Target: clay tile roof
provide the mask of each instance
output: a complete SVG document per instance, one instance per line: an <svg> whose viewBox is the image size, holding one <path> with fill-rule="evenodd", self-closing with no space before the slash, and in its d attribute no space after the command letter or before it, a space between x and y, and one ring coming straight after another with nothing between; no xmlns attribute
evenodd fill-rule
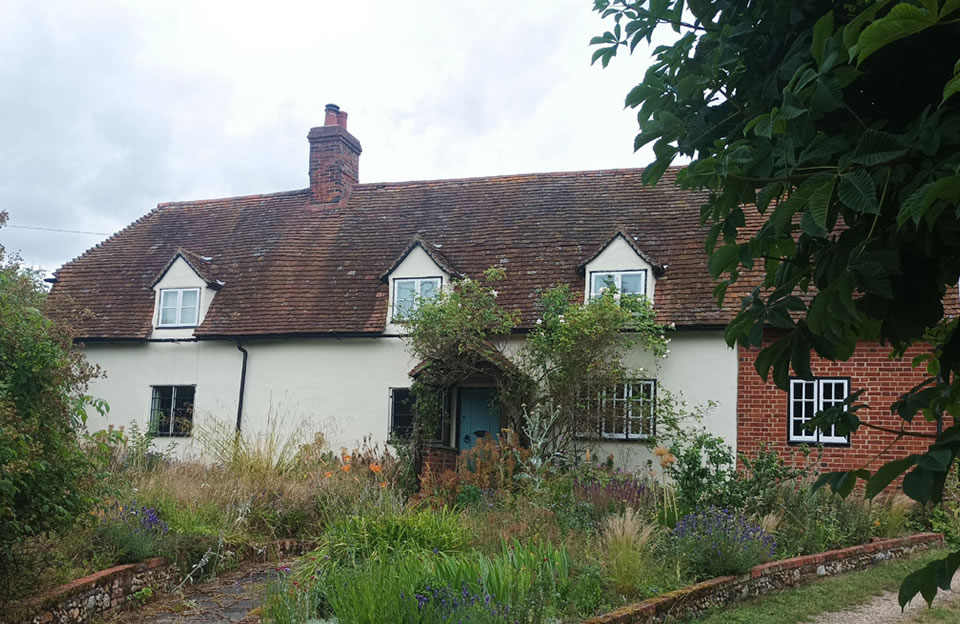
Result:
<svg viewBox="0 0 960 624"><path fill-rule="evenodd" d="M204 280L208 286L215 289L219 289L223 286L223 282L214 276L214 269L211 263L213 258L209 256L202 256L186 250L182 248L178 248L174 255L157 277L151 284L151 288L161 281L163 277L173 265L178 258L182 258L200 278Z"/></svg>
<svg viewBox="0 0 960 624"><path fill-rule="evenodd" d="M662 321L684 326L719 326L727 323L740 305L730 294L722 310L713 298L698 210L706 194L676 189L671 169L656 187L643 186L639 169L627 169L357 185L346 202L338 206L312 206L309 190L221 199L164 204L58 270L51 297L51 309L76 317L82 312L82 322L74 324L83 339L146 338L150 336L154 301L153 282L178 252L202 275L223 282L195 336L199 337L308 334L363 335L384 331L389 288L381 276L413 245L420 244L435 261L455 273L476 276L493 265L505 269L506 279L498 285L500 305L520 311L523 327L531 327L539 315L539 290L568 282L575 292L585 287L580 265L615 235L622 235L636 249L670 268L657 282L655 305Z"/></svg>
<svg viewBox="0 0 960 624"><path fill-rule="evenodd" d="M661 277L665 272L666 268L654 260L636 245L634 238L627 234L622 227L618 227L596 250L584 259L577 267L581 275L584 273L587 265L601 254L616 238L620 237L632 248L635 253L651 266L656 277Z"/></svg>
<svg viewBox="0 0 960 624"><path fill-rule="evenodd" d="M415 235L408 246L384 272L379 277L380 280L386 282L391 274L415 248L420 247L443 271L452 276L457 277L463 276L442 254L437 246L433 245L422 239L419 235Z"/></svg>

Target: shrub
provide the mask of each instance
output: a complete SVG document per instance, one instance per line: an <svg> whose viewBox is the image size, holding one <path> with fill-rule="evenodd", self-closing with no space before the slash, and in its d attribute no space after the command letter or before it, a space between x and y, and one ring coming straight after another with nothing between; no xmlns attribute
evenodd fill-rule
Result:
<svg viewBox="0 0 960 624"><path fill-rule="evenodd" d="M686 431L678 429L668 449L674 460L663 464L664 470L674 485L677 505L684 510L691 510L697 507L726 504L731 484L736 478L732 451L723 439L700 428L692 428Z"/></svg>
<svg viewBox="0 0 960 624"><path fill-rule="evenodd" d="M0 593L14 571L17 548L28 538L47 532L68 528L91 507L95 483L93 466L80 447L78 434L86 418L85 405L92 404L103 411L105 404L93 401L84 394L87 382L94 374L72 342L69 331L45 317L46 299L38 274L22 270L15 260L7 260L0 245L0 405ZM0 227L5 221L5 213L0 213Z"/></svg>
<svg viewBox="0 0 960 624"><path fill-rule="evenodd" d="M841 497L824 488L815 491L807 480L781 488L780 499L781 518L777 535L778 541L778 552L783 556L793 556L813 553L865 543L876 531L874 513L869 503L860 496Z"/></svg>
<svg viewBox="0 0 960 624"><path fill-rule="evenodd" d="M679 557L696 579L703 579L732 574L740 574L773 557L776 551L776 545L773 537L751 522L742 514L725 509L711 507L699 509L681 519L673 530Z"/></svg>

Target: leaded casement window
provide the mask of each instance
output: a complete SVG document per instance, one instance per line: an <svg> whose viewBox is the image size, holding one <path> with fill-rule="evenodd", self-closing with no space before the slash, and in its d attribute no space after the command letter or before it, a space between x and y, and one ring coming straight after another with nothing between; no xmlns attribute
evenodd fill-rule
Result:
<svg viewBox="0 0 960 624"><path fill-rule="evenodd" d="M442 284L442 277L429 277L427 278L403 278L394 280L393 307L393 317L397 319L403 319L413 312L420 301L435 299L438 295Z"/></svg>
<svg viewBox="0 0 960 624"><path fill-rule="evenodd" d="M160 306L158 322L158 327L194 327L198 325L199 316L200 294L200 288L182 288L180 289L161 289L160 294Z"/></svg>
<svg viewBox="0 0 960 624"><path fill-rule="evenodd" d="M632 271L603 271L590 273L590 299L601 296L604 291L613 287L622 295L647 295L647 270L634 270Z"/></svg>
<svg viewBox="0 0 960 624"><path fill-rule="evenodd" d="M164 437L177 437L190 436L192 431L194 414L195 386L191 385L183 386L153 386L150 419L150 430L154 435Z"/></svg>
<svg viewBox="0 0 960 624"><path fill-rule="evenodd" d="M389 430L390 435L399 439L409 439L413 432L415 415L416 398L411 388L390 388L390 397ZM443 444L448 444L450 435L450 416L445 408L443 414L433 433L432 442ZM447 393L443 392L440 397L440 405L445 407L447 399Z"/></svg>
<svg viewBox="0 0 960 624"><path fill-rule="evenodd" d="M843 403L849 395L849 380L842 378L819 378L812 380L790 379L788 406L789 413L788 430L788 441L799 443L849 444L849 436L841 436L837 434L835 424L823 430L809 427L808 423L820 412Z"/></svg>
<svg viewBox="0 0 960 624"><path fill-rule="evenodd" d="M655 434L656 380L633 380L587 393L582 403L584 409L580 430L582 436L591 437L598 435L603 438L621 440L643 440Z"/></svg>

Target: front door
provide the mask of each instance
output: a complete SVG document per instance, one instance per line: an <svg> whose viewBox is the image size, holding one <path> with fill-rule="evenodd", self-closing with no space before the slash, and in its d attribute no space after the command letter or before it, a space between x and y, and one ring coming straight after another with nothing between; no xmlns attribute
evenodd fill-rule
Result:
<svg viewBox="0 0 960 624"><path fill-rule="evenodd" d="M478 438L489 435L497 439L500 427L500 413L495 388L459 388L459 447L461 451L469 449L475 445Z"/></svg>

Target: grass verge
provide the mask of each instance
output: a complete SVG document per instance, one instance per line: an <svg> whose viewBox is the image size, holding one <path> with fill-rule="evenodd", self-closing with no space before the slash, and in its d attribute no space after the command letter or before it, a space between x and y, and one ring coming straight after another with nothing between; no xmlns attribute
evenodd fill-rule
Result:
<svg viewBox="0 0 960 624"><path fill-rule="evenodd" d="M802 586L757 597L733 607L710 610L695 620L700 624L791 624L807 622L821 613L846 609L868 602L871 598L888 591L896 591L905 576L930 561L944 555L947 551L939 548L909 558L896 560L858 571L814 581ZM954 621L950 619L919 620L923 622ZM952 611L953 617L957 616L958 611Z"/></svg>

